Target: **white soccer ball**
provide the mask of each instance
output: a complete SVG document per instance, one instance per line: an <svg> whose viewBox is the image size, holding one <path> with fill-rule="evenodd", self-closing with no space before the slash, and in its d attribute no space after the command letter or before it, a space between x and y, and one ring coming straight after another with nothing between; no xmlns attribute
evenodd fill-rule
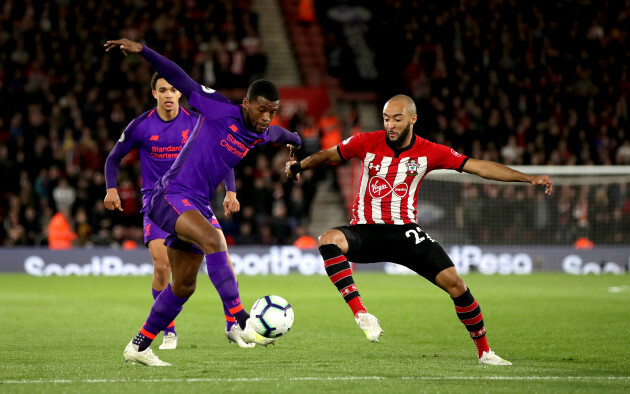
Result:
<svg viewBox="0 0 630 394"><path fill-rule="evenodd" d="M268 338L275 338L285 335L290 329L294 321L294 311L290 304L282 297L274 295L269 295L259 299L254 303L250 313L250 317L254 330L259 334Z"/></svg>

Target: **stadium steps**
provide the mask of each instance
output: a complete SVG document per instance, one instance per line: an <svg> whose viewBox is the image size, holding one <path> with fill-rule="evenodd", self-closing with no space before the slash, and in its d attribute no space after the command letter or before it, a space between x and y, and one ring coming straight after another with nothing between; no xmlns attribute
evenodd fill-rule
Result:
<svg viewBox="0 0 630 394"><path fill-rule="evenodd" d="M334 227L348 224L349 220L348 212L344 207L343 200L334 185L334 178L331 171L327 171L326 177L319 182L311 207L309 220L308 233L316 238L331 228Z"/></svg>
<svg viewBox="0 0 630 394"><path fill-rule="evenodd" d="M326 87L331 95L335 96L340 90L340 83L328 74L327 67L327 61L324 46L325 39L321 26L315 21L308 22L300 21L299 10L299 6L300 0L278 0L286 28L288 38L304 85L317 87L322 86Z"/></svg>
<svg viewBox="0 0 630 394"><path fill-rule="evenodd" d="M299 86L302 84L300 76L290 43L287 34L279 6L277 0L259 0L252 2L253 8L259 15L259 33L263 42L263 50L267 55L268 62L265 77L273 82L280 87L291 86Z"/></svg>
<svg viewBox="0 0 630 394"><path fill-rule="evenodd" d="M360 101L355 104L358 106L359 113L359 117L363 126L363 131L370 131L379 130L383 129L382 112L382 108L379 108L375 101Z"/></svg>

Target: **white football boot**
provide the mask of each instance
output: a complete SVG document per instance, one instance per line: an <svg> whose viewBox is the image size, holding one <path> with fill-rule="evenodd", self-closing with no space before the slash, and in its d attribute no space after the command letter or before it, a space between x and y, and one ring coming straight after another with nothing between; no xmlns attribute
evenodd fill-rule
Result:
<svg viewBox="0 0 630 394"><path fill-rule="evenodd" d="M124 348L124 355L125 361L132 361L133 365L137 363L149 366L171 366L171 364L166 362L161 361L152 351L150 347L142 351L138 351L138 346L131 342Z"/></svg>
<svg viewBox="0 0 630 394"><path fill-rule="evenodd" d="M166 350L176 349L177 345L177 335L174 333L169 333L163 336L163 342L159 347L159 349Z"/></svg>
<svg viewBox="0 0 630 394"><path fill-rule="evenodd" d="M242 338L241 339L242 331L238 324L234 324L229 331L226 331L226 337L229 342L237 344L241 348L252 348L256 345L254 342L248 343L244 342Z"/></svg>
<svg viewBox="0 0 630 394"><path fill-rule="evenodd" d="M482 355L479 359L479 364L482 365L512 365L512 363L508 361L503 359L497 355L491 350L487 352L483 351Z"/></svg>
<svg viewBox="0 0 630 394"><path fill-rule="evenodd" d="M378 338L383 335L384 332L380 326L379 322L377 318L371 314L366 312L364 313L357 313L355 319L357 323L361 329L365 334L368 340L374 342L379 342Z"/></svg>
<svg viewBox="0 0 630 394"><path fill-rule="evenodd" d="M254 343L259 345L266 346L270 344L274 344L278 338L267 338L262 336L256 332L252 326L250 317L246 322L246 328L241 331L241 335L242 340L246 343Z"/></svg>

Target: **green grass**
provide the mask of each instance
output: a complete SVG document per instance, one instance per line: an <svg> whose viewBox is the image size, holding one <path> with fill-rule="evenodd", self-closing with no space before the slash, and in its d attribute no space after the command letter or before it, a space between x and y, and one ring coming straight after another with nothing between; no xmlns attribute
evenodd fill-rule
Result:
<svg viewBox="0 0 630 394"><path fill-rule="evenodd" d="M571 276L564 274L537 274L529 276L493 276L469 275L464 277L483 310L490 346L501 356L515 363L510 367L478 366L474 346L462 324L457 320L450 297L420 277L362 273L354 275L367 308L379 318L386 334L378 344L368 342L356 325L349 309L326 276L239 277L241 294L247 308L261 295L279 294L291 302L296 314L293 330L275 346L239 349L224 338L224 322L218 297L207 278L200 276L199 287L176 321L180 347L173 351L157 351L161 335L154 346L158 355L174 367L152 368L122 363L122 350L144 322L152 302L149 277L32 277L24 275L0 275L0 392L301 392L378 393L419 392L470 393L487 392L628 392L630 385L630 291L608 292L609 287L630 285L629 276Z"/></svg>

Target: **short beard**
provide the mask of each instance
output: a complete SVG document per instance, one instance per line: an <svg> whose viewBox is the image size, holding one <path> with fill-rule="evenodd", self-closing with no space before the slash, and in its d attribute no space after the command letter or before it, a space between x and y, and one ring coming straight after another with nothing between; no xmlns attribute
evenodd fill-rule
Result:
<svg viewBox="0 0 630 394"><path fill-rule="evenodd" d="M390 140L389 137L385 137L388 144L389 145L393 148L400 149L402 144L407 138L411 131L411 122L409 122L407 126L402 131L398 139L394 141Z"/></svg>

